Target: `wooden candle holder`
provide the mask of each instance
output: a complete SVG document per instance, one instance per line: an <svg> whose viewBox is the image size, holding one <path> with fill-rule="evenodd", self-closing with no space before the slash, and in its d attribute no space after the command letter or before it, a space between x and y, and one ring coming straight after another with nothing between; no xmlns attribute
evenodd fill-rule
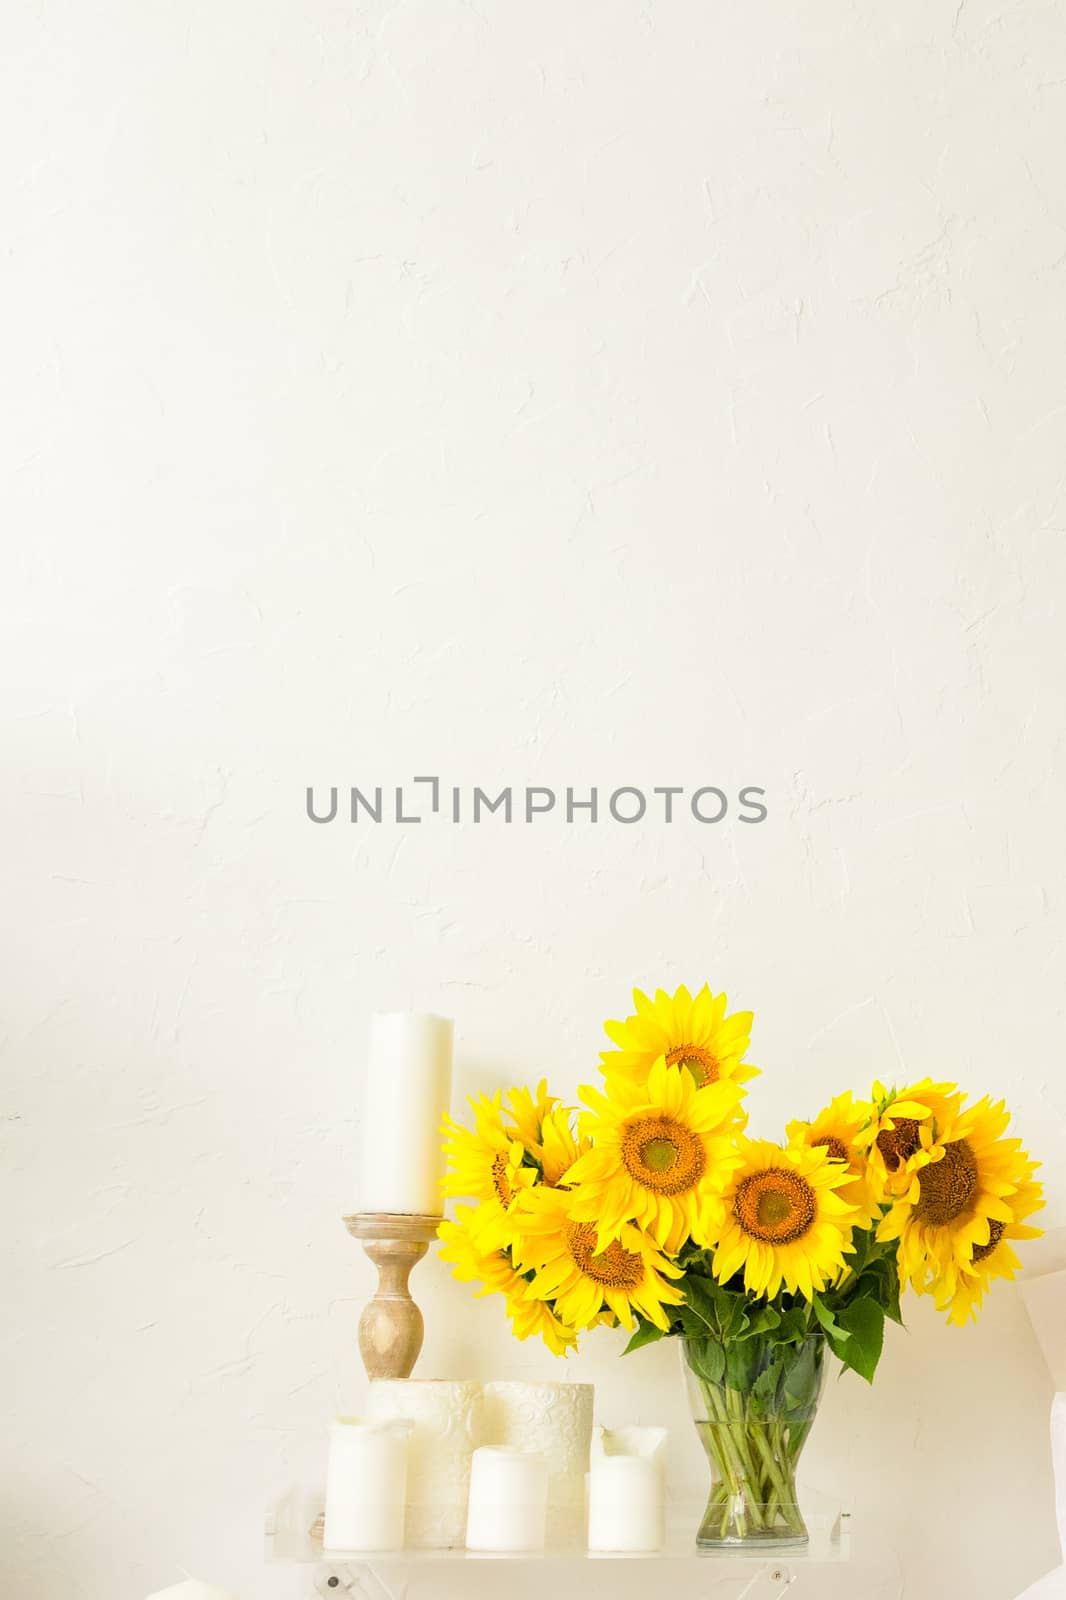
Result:
<svg viewBox="0 0 1066 1600"><path fill-rule="evenodd" d="M408 1279L438 1233L440 1216L393 1216L385 1212L362 1211L356 1216L345 1216L344 1226L361 1244L378 1271L378 1287L359 1319L359 1351L371 1382L378 1378L409 1378L421 1353L426 1322L412 1298ZM326 1518L319 1517L311 1529L311 1544L321 1545Z"/></svg>
<svg viewBox="0 0 1066 1600"><path fill-rule="evenodd" d="M421 1352L424 1334L424 1319L410 1292L409 1277L413 1268L425 1255L441 1221L440 1216L372 1214L359 1214L343 1218L348 1233L363 1243L365 1253L378 1269L378 1287L363 1311L359 1325L359 1350L369 1380L408 1378Z"/></svg>
<svg viewBox="0 0 1066 1600"><path fill-rule="evenodd" d="M360 1354L369 1380L408 1378L421 1352L424 1334L424 1319L410 1292L409 1277L413 1267L424 1257L442 1219L438 1216L382 1214L358 1214L342 1218L349 1233L363 1244L364 1251L378 1270L378 1284L374 1295L362 1311L358 1332ZM320 1514L309 1533L314 1545L322 1545L325 1518Z"/></svg>

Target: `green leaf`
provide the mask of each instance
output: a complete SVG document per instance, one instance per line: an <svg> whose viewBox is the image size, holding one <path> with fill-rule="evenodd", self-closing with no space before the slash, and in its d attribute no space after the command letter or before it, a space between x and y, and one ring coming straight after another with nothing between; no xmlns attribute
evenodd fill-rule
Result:
<svg viewBox="0 0 1066 1600"><path fill-rule="evenodd" d="M816 1348L818 1341L811 1339L801 1346L797 1358L789 1362L784 1375L784 1395L789 1407L796 1411L802 1412L812 1405L819 1374L818 1352Z"/></svg>
<svg viewBox="0 0 1066 1600"><path fill-rule="evenodd" d="M757 1345L751 1342L731 1340L724 1345L726 1380L729 1387L742 1393L751 1389L759 1368L759 1350Z"/></svg>
<svg viewBox="0 0 1066 1600"><path fill-rule="evenodd" d="M844 1364L871 1383L882 1352L884 1325L884 1310L874 1298L862 1297L852 1301L838 1313L838 1321L850 1336L846 1343L838 1346L834 1340L834 1349Z"/></svg>
<svg viewBox="0 0 1066 1600"><path fill-rule="evenodd" d="M869 1261L860 1275L846 1283L838 1299L843 1306L862 1298L874 1299L885 1315L902 1324L900 1308L900 1288L897 1268L894 1257L876 1257Z"/></svg>
<svg viewBox="0 0 1066 1600"><path fill-rule="evenodd" d="M719 1327L718 1307L714 1289L708 1280L689 1275L681 1283L686 1299L686 1306L694 1317L698 1319L705 1328L717 1332Z"/></svg>
<svg viewBox="0 0 1066 1600"><path fill-rule="evenodd" d="M777 1309L770 1302L755 1306L749 1311L746 1318L746 1325L742 1326L733 1336L740 1340L775 1331L781 1322L781 1316Z"/></svg>
<svg viewBox="0 0 1066 1600"><path fill-rule="evenodd" d="M827 1334L831 1339L843 1341L848 1338L849 1332L846 1327L840 1324L818 1294L813 1294L812 1299L812 1307L816 1318Z"/></svg>
<svg viewBox="0 0 1066 1600"><path fill-rule="evenodd" d="M689 1339L686 1344L686 1358L692 1371L711 1384L720 1384L726 1369L726 1350L720 1342L712 1338Z"/></svg>
<svg viewBox="0 0 1066 1600"><path fill-rule="evenodd" d="M873 1230L856 1230L852 1236L851 1250L845 1252L845 1258L848 1266L856 1277L860 1275L872 1252L878 1248Z"/></svg>
<svg viewBox="0 0 1066 1600"><path fill-rule="evenodd" d="M627 1354L659 1340L666 1336L665 1331L650 1323L640 1321L622 1353Z"/></svg>
<svg viewBox="0 0 1066 1600"><path fill-rule="evenodd" d="M701 1319L712 1333L725 1341L735 1337L747 1326L748 1302L746 1296L729 1289L711 1279L689 1273L681 1282L687 1304L695 1315Z"/></svg>
<svg viewBox="0 0 1066 1600"><path fill-rule="evenodd" d="M675 1308L675 1317L680 1326L683 1336L688 1339L697 1341L706 1339L712 1335L707 1322L686 1304Z"/></svg>
<svg viewBox="0 0 1066 1600"><path fill-rule="evenodd" d="M777 1365L771 1364L760 1373L753 1386L751 1393L755 1408L766 1415L770 1415L776 1409L775 1404L779 1380L781 1375Z"/></svg>
<svg viewBox="0 0 1066 1600"><path fill-rule="evenodd" d="M807 1337L809 1330L806 1312L801 1306L795 1306L781 1314L777 1328L772 1330L768 1336L772 1345L779 1346L797 1343Z"/></svg>

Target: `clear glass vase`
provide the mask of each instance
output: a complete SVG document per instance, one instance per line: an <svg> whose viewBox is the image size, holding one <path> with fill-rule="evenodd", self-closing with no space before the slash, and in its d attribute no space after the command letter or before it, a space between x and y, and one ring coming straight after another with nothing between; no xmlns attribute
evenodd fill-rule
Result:
<svg viewBox="0 0 1066 1600"><path fill-rule="evenodd" d="M819 1332L795 1343L774 1345L766 1334L728 1343L712 1338L682 1339L684 1367L694 1422L711 1466L712 1488L697 1538L699 1548L802 1546L808 1539L794 1484L797 1462L816 1415L826 1368L825 1339Z"/></svg>

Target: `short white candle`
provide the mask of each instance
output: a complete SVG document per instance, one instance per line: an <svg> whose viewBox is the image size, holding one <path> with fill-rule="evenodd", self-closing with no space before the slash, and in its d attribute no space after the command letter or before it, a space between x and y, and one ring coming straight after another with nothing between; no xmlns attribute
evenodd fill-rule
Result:
<svg viewBox="0 0 1066 1600"><path fill-rule="evenodd" d="M149 1596L147 1600L237 1600L230 1592L195 1580L188 1580Z"/></svg>
<svg viewBox="0 0 1066 1600"><path fill-rule="evenodd" d="M404 1540L408 1447L408 1437L413 1424L405 1421L366 1421L354 1418L339 1418L331 1427L323 1544L330 1551L378 1551L402 1549Z"/></svg>
<svg viewBox="0 0 1066 1600"><path fill-rule="evenodd" d="M453 1025L451 1020L429 1014L394 1012L372 1016L364 1102L363 1156L359 1187L359 1210L364 1213L439 1216L442 1212L441 1180L444 1174L441 1122L450 1107L452 1064Z"/></svg>
<svg viewBox="0 0 1066 1600"><path fill-rule="evenodd" d="M548 1463L542 1453L507 1447L482 1447L473 1452L466 1543L469 1550L504 1552L543 1550L545 1540L548 1486Z"/></svg>
<svg viewBox="0 0 1066 1600"><path fill-rule="evenodd" d="M627 1552L660 1550L664 1541L663 1474L657 1458L634 1455L605 1455L593 1460L590 1468L588 1546L589 1550Z"/></svg>

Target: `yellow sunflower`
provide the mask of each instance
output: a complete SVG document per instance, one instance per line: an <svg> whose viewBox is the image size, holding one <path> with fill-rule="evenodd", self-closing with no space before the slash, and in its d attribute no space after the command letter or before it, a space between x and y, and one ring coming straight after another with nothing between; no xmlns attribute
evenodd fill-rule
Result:
<svg viewBox="0 0 1066 1600"><path fill-rule="evenodd" d="M882 1198L890 1198L909 1187L915 1173L930 1162L941 1159L943 1129L958 1113L963 1098L956 1085L927 1078L902 1090L887 1090L879 1082L873 1085L870 1121L855 1136L856 1145L867 1152L872 1182Z"/></svg>
<svg viewBox="0 0 1066 1600"><path fill-rule="evenodd" d="M506 1096L508 1121L513 1125L515 1135L529 1151L533 1152L540 1143L543 1122L560 1104L558 1097L551 1095L547 1092L547 1079L541 1079L534 1093L524 1087L517 1087L510 1090Z"/></svg>
<svg viewBox="0 0 1066 1600"><path fill-rule="evenodd" d="M1034 1171L1017 1139L1004 1137L1010 1118L1002 1101L994 1104L986 1097L969 1108L960 1105L953 1119L943 1124L929 1161L913 1171L907 1190L899 1195L877 1229L879 1240L899 1240L898 1263L901 1282L909 1282L917 1292L936 1292L939 1284L949 1292L955 1272L972 1264L974 1250L990 1242L993 1222L1006 1227L1015 1221L1009 1200Z"/></svg>
<svg viewBox="0 0 1066 1600"><path fill-rule="evenodd" d="M666 1259L646 1234L629 1224L622 1227L619 1237L600 1247L594 1224L574 1219L570 1211L575 1192L542 1185L523 1194L519 1210L519 1231L513 1249L517 1269L534 1273L524 1292L532 1300L553 1302L557 1316L578 1330L615 1316L628 1330L633 1328L635 1312L665 1331L670 1319L663 1307L681 1304L685 1295L666 1280L682 1276L681 1269Z"/></svg>
<svg viewBox="0 0 1066 1600"><path fill-rule="evenodd" d="M740 1138L741 1162L722 1197L712 1265L715 1276L724 1283L743 1268L745 1289L772 1299L783 1283L790 1292L808 1297L836 1279L850 1245L855 1209L836 1192L853 1180L844 1163L831 1159L827 1147L797 1144L782 1147L768 1141Z"/></svg>
<svg viewBox="0 0 1066 1600"><path fill-rule="evenodd" d="M558 1185L566 1174L590 1147L589 1138L576 1136L572 1127L571 1111L561 1106L547 1115L542 1124L542 1138L535 1154L542 1168L543 1183L550 1185Z"/></svg>
<svg viewBox="0 0 1066 1600"><path fill-rule="evenodd" d="M500 1250L509 1244L512 1230L510 1220L518 1194L536 1180L535 1168L524 1165L525 1148L503 1124L498 1093L493 1097L480 1096L469 1101L474 1112L475 1126L472 1130L446 1117L444 1147L449 1167L441 1186L445 1195L475 1200L478 1205L468 1224L483 1251Z"/></svg>
<svg viewBox="0 0 1066 1600"><path fill-rule="evenodd" d="M873 1109L868 1103L854 1100L850 1091L837 1096L812 1122L794 1121L787 1125L788 1142L816 1148L824 1147L830 1159L847 1163L849 1180L836 1191L845 1202L855 1207L855 1214L850 1220L853 1228L866 1229L880 1217L879 1186L871 1170L867 1152L857 1142L862 1130L869 1125Z"/></svg>
<svg viewBox="0 0 1066 1600"><path fill-rule="evenodd" d="M684 985L671 996L658 989L653 1000L637 989L632 992L636 1013L623 1020L605 1022L605 1032L618 1049L601 1053L602 1068L608 1075L625 1077L638 1086L645 1084L656 1061L663 1056L669 1066L686 1067L700 1088L727 1079L741 1084L757 1075L758 1069L741 1061L749 1045L753 1015L752 1011L726 1015L727 995L714 996L706 985L693 997Z"/></svg>
<svg viewBox="0 0 1066 1600"><path fill-rule="evenodd" d="M557 1184L566 1170L587 1147L587 1141L577 1140L572 1127L573 1110L563 1106L558 1098L547 1093L546 1081L542 1079L535 1094L524 1088L517 1088L510 1091L506 1098L515 1133L527 1152L542 1170L543 1182Z"/></svg>
<svg viewBox="0 0 1066 1600"><path fill-rule="evenodd" d="M1026 1223L1025 1219L1043 1206L1043 1190L1041 1185L1028 1178L1022 1180L1008 1201L1013 1221L1006 1223L993 1219L988 1222L988 1240L974 1245L970 1265L959 1265L956 1271L945 1275L934 1291L937 1309L947 1313L949 1323L959 1326L976 1317L985 1293L995 1278L1013 1279L1022 1265L1008 1241L1040 1237L1043 1231ZM1035 1164L1029 1163L1030 1172L1035 1170Z"/></svg>
<svg viewBox="0 0 1066 1600"><path fill-rule="evenodd" d="M532 1335L539 1335L554 1355L565 1355L577 1345L576 1330L561 1321L546 1302L527 1298L528 1281L516 1272L506 1251L482 1251L472 1230L475 1214L474 1207L458 1206L455 1221L442 1220L437 1233L446 1245L439 1252L442 1259L452 1265L452 1274L459 1282L479 1282L483 1285L477 1292L478 1298L493 1293L503 1293L515 1336L523 1341Z"/></svg>
<svg viewBox="0 0 1066 1600"><path fill-rule="evenodd" d="M660 1248L674 1255L688 1237L701 1246L709 1243L706 1221L713 1196L720 1192L738 1158L733 1136L736 1111L742 1091L739 1084L726 1079L699 1089L690 1073L673 1070L660 1056L643 1086L609 1074L606 1094L585 1086L581 1097L591 1109L581 1119L582 1132L591 1137L592 1147L567 1170L563 1181L576 1186L571 1213L576 1220L595 1224L601 1249L630 1222L646 1229Z"/></svg>

